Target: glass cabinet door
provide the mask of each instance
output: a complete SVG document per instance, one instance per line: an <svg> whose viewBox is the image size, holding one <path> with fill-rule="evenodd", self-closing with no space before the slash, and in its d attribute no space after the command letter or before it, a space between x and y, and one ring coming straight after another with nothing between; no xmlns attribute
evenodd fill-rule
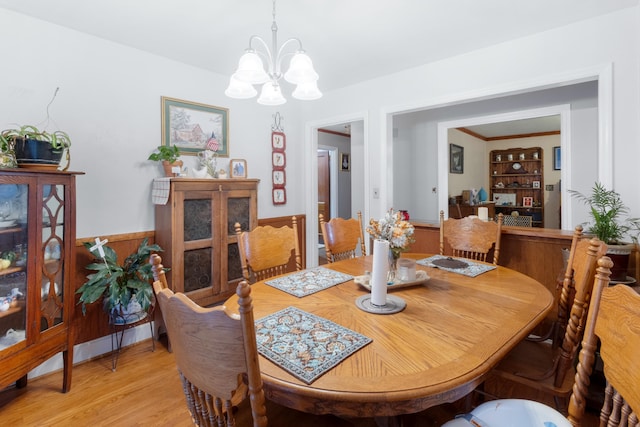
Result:
<svg viewBox="0 0 640 427"><path fill-rule="evenodd" d="M64 258L64 201L65 189L64 185L43 185L42 190L43 202L42 207L42 233L41 237L43 261L41 275L41 318L40 331L45 330L63 322L63 296Z"/></svg>
<svg viewBox="0 0 640 427"><path fill-rule="evenodd" d="M27 316L26 303L28 290L27 285L27 263L28 219L29 211L27 206L29 189L29 184L0 184L0 351L26 341L26 328Z"/></svg>

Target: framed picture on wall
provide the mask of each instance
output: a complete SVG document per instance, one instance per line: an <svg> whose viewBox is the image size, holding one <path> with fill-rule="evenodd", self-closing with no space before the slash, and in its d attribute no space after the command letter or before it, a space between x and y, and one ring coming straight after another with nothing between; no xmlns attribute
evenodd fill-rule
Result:
<svg viewBox="0 0 640 427"><path fill-rule="evenodd" d="M216 152L219 157L229 157L229 139L228 135L229 123L229 109L193 102L166 97L162 97L162 144L166 146L177 146L183 155L195 155L205 149Z"/></svg>
<svg viewBox="0 0 640 427"><path fill-rule="evenodd" d="M533 197L523 197L523 207L532 207L533 205Z"/></svg>
<svg viewBox="0 0 640 427"><path fill-rule="evenodd" d="M541 181L533 181L532 183L532 187L535 188L540 188L541 183L539 182Z"/></svg>
<svg viewBox="0 0 640 427"><path fill-rule="evenodd" d="M464 174L464 147L453 144L449 144L450 150L450 173L460 174Z"/></svg>
<svg viewBox="0 0 640 427"><path fill-rule="evenodd" d="M553 169L556 170L561 170L561 147L557 146L553 148Z"/></svg>
<svg viewBox="0 0 640 427"><path fill-rule="evenodd" d="M341 153L340 156L341 171L349 171L350 169L350 154L348 153Z"/></svg>
<svg viewBox="0 0 640 427"><path fill-rule="evenodd" d="M272 201L274 205L286 204L286 189L284 188L273 188L272 191Z"/></svg>

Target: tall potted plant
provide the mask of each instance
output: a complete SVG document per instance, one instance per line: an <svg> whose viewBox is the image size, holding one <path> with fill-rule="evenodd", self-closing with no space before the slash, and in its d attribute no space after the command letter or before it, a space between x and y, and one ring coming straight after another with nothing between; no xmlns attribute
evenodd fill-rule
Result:
<svg viewBox="0 0 640 427"><path fill-rule="evenodd" d="M623 202L619 194L613 190L606 189L603 184L596 182L590 194L586 195L574 190L568 190L571 195L582 202L590 208L591 223L587 223L587 232L593 234L609 246L607 255L611 257L614 264L611 276L611 281L623 282L627 281L627 273L629 256L633 250L634 244L624 242L623 239L628 236L634 243L638 243L638 235L640 231L640 218L629 218L629 209Z"/></svg>
<svg viewBox="0 0 640 427"><path fill-rule="evenodd" d="M87 265L86 269L96 271L87 276L87 280L76 292L80 297L83 313L86 313L86 304L91 304L102 298L104 302L104 309L111 316L114 323L128 323L139 320L146 315L151 304L153 293L151 282L153 276L149 258L153 252L161 252L162 248L158 244L149 245L146 237L140 244L137 251L127 256L122 265L118 265L116 252L108 246L102 246L85 241L84 246L96 257L96 261Z"/></svg>

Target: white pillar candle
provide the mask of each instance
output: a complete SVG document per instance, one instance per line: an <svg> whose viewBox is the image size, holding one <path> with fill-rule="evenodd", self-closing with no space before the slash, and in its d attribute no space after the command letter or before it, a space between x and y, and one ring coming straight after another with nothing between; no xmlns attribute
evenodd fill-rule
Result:
<svg viewBox="0 0 640 427"><path fill-rule="evenodd" d="M479 219L484 221L488 221L488 208L486 207L479 207L478 210L478 215Z"/></svg>
<svg viewBox="0 0 640 427"><path fill-rule="evenodd" d="M371 279L371 304L379 306L383 306L386 304L387 284L387 278L389 267L389 242L385 240L377 239L374 242L372 274Z"/></svg>

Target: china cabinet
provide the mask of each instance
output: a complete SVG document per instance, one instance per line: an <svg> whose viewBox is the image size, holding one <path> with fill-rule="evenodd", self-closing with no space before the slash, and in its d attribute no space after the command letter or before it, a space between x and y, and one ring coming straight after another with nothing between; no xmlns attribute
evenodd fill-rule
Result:
<svg viewBox="0 0 640 427"><path fill-rule="evenodd" d="M527 148L514 148L491 151L489 160L490 200L495 202L495 214L503 213L505 215L531 217L531 223L533 227L544 227L544 212L543 149L539 147L531 147Z"/></svg>
<svg viewBox="0 0 640 427"><path fill-rule="evenodd" d="M28 372L56 354L62 351L64 368L62 392L70 390L73 355L73 340L72 319L75 301L73 284L71 280L75 267L75 172L41 171L19 169L0 169L0 390L15 382L19 388L26 385Z"/></svg>
<svg viewBox="0 0 640 427"><path fill-rule="evenodd" d="M166 276L170 287L175 292L183 292L200 305L206 306L225 300L234 293L238 282L242 279L242 271L234 225L238 221L244 231L255 228L257 224L257 179L197 179L179 177L169 179L168 198L166 204L155 204L155 241L165 250L161 254L163 266L171 269Z"/></svg>

